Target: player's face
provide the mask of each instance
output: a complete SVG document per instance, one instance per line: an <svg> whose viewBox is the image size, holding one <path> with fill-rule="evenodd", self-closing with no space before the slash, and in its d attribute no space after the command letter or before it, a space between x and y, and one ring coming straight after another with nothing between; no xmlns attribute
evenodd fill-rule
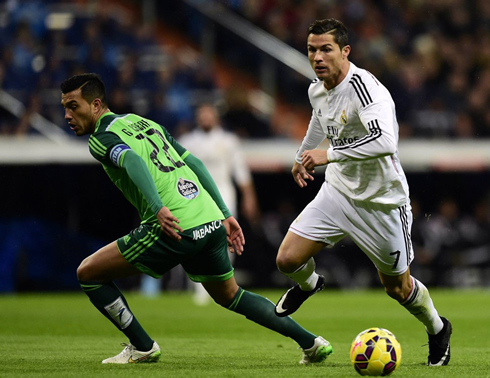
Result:
<svg viewBox="0 0 490 378"><path fill-rule="evenodd" d="M311 66L315 72L318 78L324 81L326 88L331 89L341 82L347 72L346 69L348 70L348 62L347 58L350 51L350 46L344 46L343 50L334 40L334 35L327 33L319 35L313 34L309 34L307 40L308 58Z"/></svg>
<svg viewBox="0 0 490 378"><path fill-rule="evenodd" d="M61 103L65 110L65 120L67 120L71 130L78 136L80 136L93 133L96 120L94 112L94 104L95 100L90 105L82 96L80 88L71 92L62 95Z"/></svg>
<svg viewBox="0 0 490 378"><path fill-rule="evenodd" d="M214 128L218 123L218 116L215 109L209 106L203 106L197 110L196 119L197 124L204 130L208 131Z"/></svg>

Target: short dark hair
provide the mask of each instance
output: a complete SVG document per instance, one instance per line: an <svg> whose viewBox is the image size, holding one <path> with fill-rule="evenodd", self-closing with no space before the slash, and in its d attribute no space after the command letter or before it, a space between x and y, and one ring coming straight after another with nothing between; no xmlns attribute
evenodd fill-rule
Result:
<svg viewBox="0 0 490 378"><path fill-rule="evenodd" d="M81 94L84 99L90 104L94 99L99 98L104 105L107 105L105 86L101 78L98 74L94 73L85 73L83 74L75 75L68 79L62 82L60 86L63 94L71 92L78 89L81 89Z"/></svg>
<svg viewBox="0 0 490 378"><path fill-rule="evenodd" d="M345 25L341 21L331 18L330 19L316 20L308 27L307 32L307 37L311 34L319 35L327 33L332 34L334 38L335 43L339 45L341 49L348 44L348 31Z"/></svg>

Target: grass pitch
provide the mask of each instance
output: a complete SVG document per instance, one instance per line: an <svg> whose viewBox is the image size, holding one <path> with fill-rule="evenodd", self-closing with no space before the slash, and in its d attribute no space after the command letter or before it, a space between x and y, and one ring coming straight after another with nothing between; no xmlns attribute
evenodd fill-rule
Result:
<svg viewBox="0 0 490 378"><path fill-rule="evenodd" d="M334 354L323 364L311 366L299 366L301 354L295 342L256 325L243 317L213 304L203 307L194 306L191 294L163 293L157 298L150 299L134 294L126 294L133 312L162 349L162 358L158 363L145 365L102 365L100 360L119 353L123 348L118 343L128 341L91 304L83 293L63 294L28 294L0 296L0 347L3 357L0 367L0 377L7 377L179 377L358 377L349 360L350 341L361 331L372 326L387 328L396 335L402 346L402 362L393 377L490 377L490 290L459 291L447 290L431 290L432 297L441 315L448 317L453 325L451 365L444 367L427 367L427 338L421 324L380 290L373 291L323 291L308 300L293 318L313 333L324 336L334 346ZM256 291L275 302L283 291Z"/></svg>

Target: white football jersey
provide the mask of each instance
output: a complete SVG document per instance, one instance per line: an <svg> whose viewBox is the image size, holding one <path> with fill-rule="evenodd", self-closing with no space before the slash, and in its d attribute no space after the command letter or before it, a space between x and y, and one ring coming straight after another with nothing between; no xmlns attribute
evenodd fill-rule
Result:
<svg viewBox="0 0 490 378"><path fill-rule="evenodd" d="M408 202L409 191L405 175L398 157L398 126L394 102L388 90L369 72L355 66L351 61L349 72L342 82L328 91L320 79L313 80L308 91L310 102L313 109L309 126L305 137L296 155L296 161L300 164L302 151L316 149L326 137L329 143L327 154L329 162L325 174L326 181L351 199L395 206L401 206Z"/></svg>

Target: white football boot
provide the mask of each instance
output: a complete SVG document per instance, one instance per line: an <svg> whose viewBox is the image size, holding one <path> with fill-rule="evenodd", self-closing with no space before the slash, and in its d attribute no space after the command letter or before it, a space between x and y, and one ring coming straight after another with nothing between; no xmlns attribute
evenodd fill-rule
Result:
<svg viewBox="0 0 490 378"><path fill-rule="evenodd" d="M144 363L157 362L161 355L161 351L157 343L154 341L152 348L148 351L139 351L131 344L122 343L121 345L125 347L122 352L115 356L103 360L102 363L105 364L119 364L140 363Z"/></svg>
<svg viewBox="0 0 490 378"><path fill-rule="evenodd" d="M333 348L330 343L320 336L314 339L314 344L311 348L307 349L303 349L303 359L298 363L303 364L307 364L323 362L327 357L333 353Z"/></svg>

